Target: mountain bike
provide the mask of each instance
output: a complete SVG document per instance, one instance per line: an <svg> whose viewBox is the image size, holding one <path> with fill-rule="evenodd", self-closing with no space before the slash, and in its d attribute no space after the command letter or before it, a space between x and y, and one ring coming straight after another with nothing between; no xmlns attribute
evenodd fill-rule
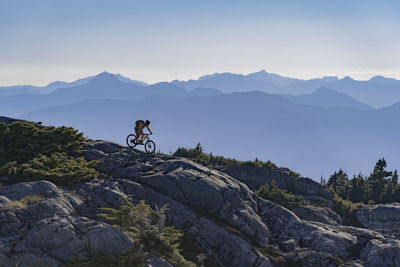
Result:
<svg viewBox="0 0 400 267"><path fill-rule="evenodd" d="M129 134L126 139L126 142L129 147L132 148L136 147L138 145L144 145L146 153L154 153L156 147L155 143L151 140L150 141L149 135L151 134L144 134L143 143L138 143L136 140L136 135L132 134Z"/></svg>

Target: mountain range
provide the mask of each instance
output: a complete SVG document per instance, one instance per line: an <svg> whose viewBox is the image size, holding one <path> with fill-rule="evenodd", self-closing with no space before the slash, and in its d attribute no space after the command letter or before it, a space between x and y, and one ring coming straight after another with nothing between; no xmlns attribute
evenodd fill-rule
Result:
<svg viewBox="0 0 400 267"><path fill-rule="evenodd" d="M362 82L347 78L325 77L320 79L304 80L288 78L263 71L248 75L230 74L215 74L184 82L177 81L156 83L151 85L127 80L122 76L104 72L98 75L79 80L78 85L55 89L48 93L37 91L0 97L0 114L32 120L54 125L67 124L85 132L89 137L97 139L107 139L123 143L127 134L133 131L133 124L136 119L144 118L152 121L152 130L157 134L154 138L162 152L173 151L180 146L192 146L199 142L209 151L243 160L258 158L272 161L285 166L290 166L302 174L318 180L321 175L327 176L337 169L342 168L354 174L359 172L368 173L378 158L386 157L389 163L398 162L400 158L397 154L400 139L396 133L400 130L395 122L400 114L400 103L376 110L376 103L372 106L349 95L377 84L389 92L397 92L394 88L398 87L399 81L376 76L369 81ZM294 87L295 83L302 86L311 85L317 89L298 90L301 94L292 95L267 93L267 87L246 89L248 84L273 84L275 89ZM346 82L360 84L346 94L332 86ZM365 89L367 93L377 91L378 87L371 89ZM1 90L20 90L17 86ZM399 100L392 96L391 102Z"/></svg>
<svg viewBox="0 0 400 267"><path fill-rule="evenodd" d="M90 76L88 77L79 79L75 81L71 82L56 81L49 84L41 87L29 85L24 85L6 86L0 87L0 97L9 95L22 94L34 94L43 93L41 94L50 93L61 88L68 88L86 84L90 82L96 76ZM114 77L119 80L128 83L130 83L146 87L147 83L130 79L119 74L113 74Z"/></svg>
<svg viewBox="0 0 400 267"><path fill-rule="evenodd" d="M285 77L262 70L262 71L246 75L229 73L217 73L210 75L203 76L196 80L180 81L176 80L172 81L173 84L181 86L187 89L192 89L198 87L205 87L214 88L226 93L241 91L250 91L254 90L277 94L301 95L305 94L309 94L321 87L325 87L347 95L374 108L379 108L388 106L400 101L400 80L378 76L373 77L367 81L358 81L347 76L341 79L334 76L306 80L290 78Z"/></svg>
<svg viewBox="0 0 400 267"><path fill-rule="evenodd" d="M397 133L400 129L398 125L391 122L400 116L400 104L381 110L362 111L344 107L327 108L293 103L279 96L260 92L242 92L209 97L176 98L161 96L152 96L138 101L91 99L67 105L38 110L21 117L25 119L59 125L67 124L83 131L90 137L96 139L107 138L124 144L126 134L132 132L135 119L140 118L150 119L152 123L151 129L156 133L155 140L162 151L173 151L180 146L193 146L200 141L207 150L244 160L258 157L264 160L272 160L280 165L291 166L302 174L317 179L322 175L328 176L340 167L354 174L359 172L368 173L376 160L384 156L391 162L396 162L400 159L397 152L400 139Z"/></svg>
<svg viewBox="0 0 400 267"><path fill-rule="evenodd" d="M308 94L295 96L291 95L280 95L284 98L294 103L310 105L324 107L346 107L355 109L360 110L372 110L372 107L354 99L342 93L323 87L321 87L312 93Z"/></svg>

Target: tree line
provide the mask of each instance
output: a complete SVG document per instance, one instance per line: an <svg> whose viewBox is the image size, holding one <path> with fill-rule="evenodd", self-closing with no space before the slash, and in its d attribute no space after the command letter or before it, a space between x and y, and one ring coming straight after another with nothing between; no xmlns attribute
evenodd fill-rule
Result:
<svg viewBox="0 0 400 267"><path fill-rule="evenodd" d="M398 175L397 170L391 171L386 171L387 164L384 158L378 160L372 173L368 176L358 175L349 180L347 173L341 169L340 169L332 174L327 183L321 176L321 183L326 185L331 188L331 190L342 198L354 202L361 202L366 204L400 202L400 186L398 183Z"/></svg>

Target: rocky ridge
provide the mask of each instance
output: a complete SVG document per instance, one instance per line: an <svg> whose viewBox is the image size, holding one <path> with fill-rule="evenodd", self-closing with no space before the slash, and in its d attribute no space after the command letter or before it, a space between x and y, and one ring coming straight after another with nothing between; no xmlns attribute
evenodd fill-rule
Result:
<svg viewBox="0 0 400 267"><path fill-rule="evenodd" d="M119 207L122 195L134 203L142 199L155 208L168 204L169 209L166 214L171 224L191 236L198 247L202 249L209 257L213 257L220 266L337 266L341 265L356 266L394 266L400 265L400 242L374 230L344 226L339 223L324 223L302 219L290 211L272 202L260 198L232 172L212 170L185 159L168 155L156 154L149 155L137 150L124 147L114 143L102 141L88 141L85 145L85 158L89 160L99 160L97 168L104 173L102 179L95 179L66 188L60 188L49 182L41 181L18 184L0 188L0 266L58 266L71 256L77 255L86 256L92 251L104 251L115 252L125 248L134 247L134 243L121 231L105 223L98 221L97 215L101 207ZM41 199L22 208L6 208L11 201L21 199L28 195L39 195ZM319 194L310 197L324 198L325 193ZM161 260L151 266L162 266ZM276 257L277 252L281 258Z"/></svg>

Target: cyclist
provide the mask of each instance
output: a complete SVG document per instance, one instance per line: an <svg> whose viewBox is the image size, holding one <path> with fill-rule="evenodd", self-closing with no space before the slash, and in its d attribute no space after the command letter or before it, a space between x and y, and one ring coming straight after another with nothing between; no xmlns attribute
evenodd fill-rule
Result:
<svg viewBox="0 0 400 267"><path fill-rule="evenodd" d="M143 144L144 138L144 134L143 129L146 128L147 128L151 135L152 133L152 132L149 127L150 123L150 121L148 120L145 121L141 120L137 120L135 124L135 128L134 128L136 136L135 143L139 144Z"/></svg>

